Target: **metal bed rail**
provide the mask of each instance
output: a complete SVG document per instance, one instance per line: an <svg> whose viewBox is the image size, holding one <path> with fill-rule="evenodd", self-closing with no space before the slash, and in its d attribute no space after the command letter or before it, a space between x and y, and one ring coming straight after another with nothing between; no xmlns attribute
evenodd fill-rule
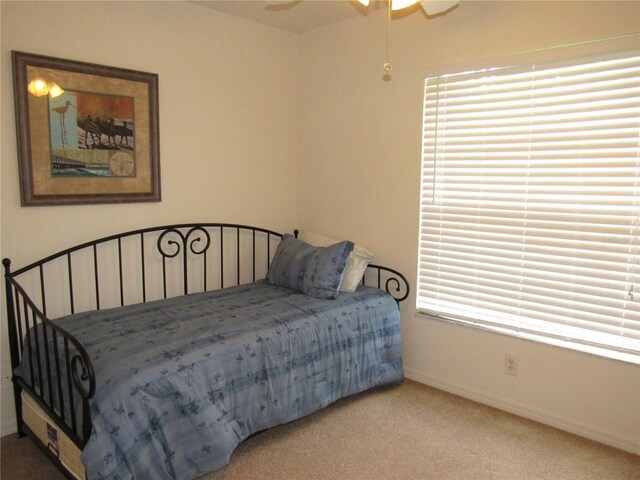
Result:
<svg viewBox="0 0 640 480"><path fill-rule="evenodd" d="M3 259L12 372L19 366L24 356L29 359L29 376L12 376L19 434L23 435L23 421L21 411L21 392L24 388L75 444L82 448L88 439L91 429L89 402L95 391L96 380L92 362L84 347L73 335L59 326L54 319L65 315L144 302L202 291L213 290L255 281L264 277L282 234L262 228L228 223L192 223L146 228L109 236L64 250L12 272L10 259Z"/></svg>
<svg viewBox="0 0 640 480"><path fill-rule="evenodd" d="M18 431L23 436L22 405L21 392L23 388L27 390L40 406L62 429L73 442L81 448L84 444L83 439L88 439L91 429L89 400L95 392L95 375L92 362L85 349L72 334L47 318L33 302L15 279L10 276L10 260L4 259L6 286L10 351L12 370L16 369L21 361L22 354L26 351L29 361L29 378L12 375Z"/></svg>

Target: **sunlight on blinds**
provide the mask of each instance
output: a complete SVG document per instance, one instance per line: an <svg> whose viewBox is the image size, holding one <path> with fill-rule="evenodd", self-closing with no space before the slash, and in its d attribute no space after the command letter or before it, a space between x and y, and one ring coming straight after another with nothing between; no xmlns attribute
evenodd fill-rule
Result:
<svg viewBox="0 0 640 480"><path fill-rule="evenodd" d="M422 312L477 326L640 364L640 50L538 65L487 70L429 78L425 81L419 263L417 307Z"/></svg>

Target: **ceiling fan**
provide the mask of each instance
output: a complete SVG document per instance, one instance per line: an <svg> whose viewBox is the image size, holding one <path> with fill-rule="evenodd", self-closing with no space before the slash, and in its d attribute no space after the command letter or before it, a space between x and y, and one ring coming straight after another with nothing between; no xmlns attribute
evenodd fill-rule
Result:
<svg viewBox="0 0 640 480"><path fill-rule="evenodd" d="M386 60L383 66L385 71L389 72L393 69L389 59L389 41L391 18L391 12L405 8L419 3L427 15L431 16L447 12L458 4L460 0L373 0L378 2L384 1L387 5L387 45ZM269 5L290 5L299 3L301 0L266 0ZM356 0L361 4L368 8L371 0ZM383 78L387 80L391 79L388 73Z"/></svg>
<svg viewBox="0 0 640 480"><path fill-rule="evenodd" d="M383 0L386 3L390 4L393 11L400 10L417 3L420 3L427 15L435 15L446 11L452 8L459 3L459 0ZM295 4L300 2L300 0L265 0L272 5L278 5ZM371 0L355 0L365 6L369 6ZM380 0L373 0L376 1L382 1Z"/></svg>
<svg viewBox="0 0 640 480"><path fill-rule="evenodd" d="M446 12L451 9L459 3L459 0L386 0L387 4L387 28L386 51L386 60L383 66L384 70L388 72L392 70L392 65L389 60L389 43L391 19L391 11L400 10L415 4L419 2L427 15L434 15ZM371 0L356 0L367 7ZM388 73L383 77L386 81L391 79Z"/></svg>

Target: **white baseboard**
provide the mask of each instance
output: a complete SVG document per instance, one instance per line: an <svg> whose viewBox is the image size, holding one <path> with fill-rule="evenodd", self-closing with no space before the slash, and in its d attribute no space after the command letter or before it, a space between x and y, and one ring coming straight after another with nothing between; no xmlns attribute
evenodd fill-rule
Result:
<svg viewBox="0 0 640 480"><path fill-rule="evenodd" d="M406 378L410 379L459 396L532 420L632 453L640 455L640 439L625 436L612 432L607 431L561 416L556 413L544 410L532 405L522 404L506 398L497 397L493 394L446 381L417 370L405 367L404 369Z"/></svg>
<svg viewBox="0 0 640 480"><path fill-rule="evenodd" d="M1 425L0 426L0 436L4 437L4 436L12 434L16 432L17 432L17 424L15 420L11 420L6 422L3 421Z"/></svg>
<svg viewBox="0 0 640 480"><path fill-rule="evenodd" d="M5 436L17 432L17 423L15 417L13 390L11 385L7 386L3 386L1 392L2 404L2 421L0 424L0 436Z"/></svg>
<svg viewBox="0 0 640 480"><path fill-rule="evenodd" d="M2 401L2 412L0 417L2 420L0 424L0 436L4 436L17 432L17 423L15 417L13 387L11 380L11 371L10 367L3 365L0 371L2 377L0 393L0 397Z"/></svg>

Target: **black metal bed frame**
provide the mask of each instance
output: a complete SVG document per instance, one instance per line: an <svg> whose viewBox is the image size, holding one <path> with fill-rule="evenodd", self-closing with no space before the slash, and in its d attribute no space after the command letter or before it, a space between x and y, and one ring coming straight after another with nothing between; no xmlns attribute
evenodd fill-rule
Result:
<svg viewBox="0 0 640 480"><path fill-rule="evenodd" d="M92 361L83 345L69 332L52 320L62 315L140 303L177 295L218 289L255 281L265 275L282 234L264 228L226 223L189 223L146 228L113 235L72 247L49 256L13 272L8 257L2 260L5 271L7 312L12 372L19 366L25 348L29 355L35 350L36 362L30 362L31 381L12 374L18 434L24 436L26 427L23 422L21 392L25 390L68 437L82 450L92 430L89 403L95 391L96 381ZM400 272L380 265L370 264L361 283L385 290L399 303L408 297L410 288L406 278ZM81 399L78 413L74 399ZM59 293L68 295L62 304ZM63 385L62 378L73 379ZM48 348L53 348L53 362ZM54 303L58 310L54 317ZM55 294L46 294L53 289Z"/></svg>

